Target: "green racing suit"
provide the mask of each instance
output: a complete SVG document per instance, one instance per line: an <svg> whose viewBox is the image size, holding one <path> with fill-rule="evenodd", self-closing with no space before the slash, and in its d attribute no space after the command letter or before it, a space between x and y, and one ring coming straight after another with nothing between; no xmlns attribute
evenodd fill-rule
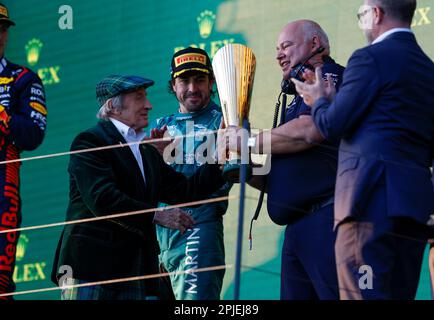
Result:
<svg viewBox="0 0 434 320"><path fill-rule="evenodd" d="M194 227L182 234L178 230L156 225L157 237L160 247L160 262L167 271L171 273L170 279L174 295L177 300L219 300L225 271L224 269L200 272L196 272L196 269L225 265L225 256L223 232L223 218L228 206L228 200L224 201L213 202L193 207L182 207L195 221ZM188 136L179 141L177 152L171 154L175 154L171 160L165 159L174 169L188 176L192 175L207 159L212 161L215 149L215 143L222 116L220 107L211 101L204 109L193 113L179 113L159 118L152 123L149 130L156 128L160 129L166 126L169 134L173 137L178 136ZM227 196L232 185L227 183L219 190L210 197L211 198ZM166 205L161 203L160 207Z"/></svg>

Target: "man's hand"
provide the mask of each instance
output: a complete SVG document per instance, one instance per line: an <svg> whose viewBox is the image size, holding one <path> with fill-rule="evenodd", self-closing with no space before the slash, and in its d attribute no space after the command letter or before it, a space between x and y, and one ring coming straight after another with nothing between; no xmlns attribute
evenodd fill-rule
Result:
<svg viewBox="0 0 434 320"><path fill-rule="evenodd" d="M165 124L161 129L155 128L152 129L150 133L150 138L154 139L163 138L166 131L167 131L167 127Z"/></svg>
<svg viewBox="0 0 434 320"><path fill-rule="evenodd" d="M234 126L230 126L224 129L220 128L218 132L217 139L217 151L219 163L225 162L229 157L229 152L236 152L241 155L241 137L243 128Z"/></svg>
<svg viewBox="0 0 434 320"><path fill-rule="evenodd" d="M239 154L241 154L242 147L241 142L241 138L243 133L245 132L241 132L245 129L235 126L229 126L226 130L226 136L227 150L230 152L236 152Z"/></svg>
<svg viewBox="0 0 434 320"><path fill-rule="evenodd" d="M316 101L323 97L324 97L331 101L334 97L336 91L332 77L329 75L327 76L327 80L323 80L321 68L317 67L315 70L315 77L312 71L307 71L302 75L306 81L304 83L291 77L291 81L295 84L297 91L303 99L306 105L313 106Z"/></svg>
<svg viewBox="0 0 434 320"><path fill-rule="evenodd" d="M326 79L322 78L324 82L325 86L325 96L329 101L333 100L336 93L336 89L333 77L329 74L328 73ZM312 72L312 71L308 69L303 73L303 77L308 84L314 84L316 81L316 73ZM322 72L319 73L322 74Z"/></svg>
<svg viewBox="0 0 434 320"><path fill-rule="evenodd" d="M194 220L184 211L178 208L174 209L170 209L162 211L156 211L154 218L154 222L165 227L173 229L178 229L182 235L187 230L192 228L194 224Z"/></svg>
<svg viewBox="0 0 434 320"><path fill-rule="evenodd" d="M151 145L153 145L158 151L161 155L163 155L165 148L173 142L173 141L167 131L167 126L164 126L160 129L155 128L151 130L149 138L145 138L144 140L162 139L161 140L161 141L152 142ZM162 140L163 138L167 138L167 140Z"/></svg>

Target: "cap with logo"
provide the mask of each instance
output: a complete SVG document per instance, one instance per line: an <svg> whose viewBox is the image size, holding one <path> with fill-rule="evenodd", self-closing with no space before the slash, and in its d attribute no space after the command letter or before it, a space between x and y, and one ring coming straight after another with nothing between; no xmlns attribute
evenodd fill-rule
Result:
<svg viewBox="0 0 434 320"><path fill-rule="evenodd" d="M208 74L212 74L212 65L209 57L205 50L198 48L189 47L178 51L173 55L171 65L171 74L172 80L184 73L190 71L196 71Z"/></svg>
<svg viewBox="0 0 434 320"><path fill-rule="evenodd" d="M111 75L109 75L96 85L96 95L98 102L101 107L108 99L120 94L130 92L142 88L146 89L154 84L153 80L148 79L138 76Z"/></svg>
<svg viewBox="0 0 434 320"><path fill-rule="evenodd" d="M4 4L0 3L0 24L2 23L6 23L6 24L15 26L15 24L9 17L9 13L7 8Z"/></svg>

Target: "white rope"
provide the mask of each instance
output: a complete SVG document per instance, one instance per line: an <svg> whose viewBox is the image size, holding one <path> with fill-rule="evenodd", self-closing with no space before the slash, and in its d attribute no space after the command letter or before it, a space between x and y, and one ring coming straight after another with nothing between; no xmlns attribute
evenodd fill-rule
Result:
<svg viewBox="0 0 434 320"><path fill-rule="evenodd" d="M146 213L152 213L156 211L162 211L176 208L192 206L203 204L218 202L222 201L235 199L240 198L237 196L224 196L226 197L221 197L204 200L183 203L164 207L160 207L143 210L134 211L116 214L76 220L70 221L66 221L55 223L39 225L19 228L1 230L0 234L14 232L18 232L32 230L54 227L75 224L81 223L90 222L101 220L111 219L130 216L135 215Z"/></svg>
<svg viewBox="0 0 434 320"><path fill-rule="evenodd" d="M17 162L22 162L26 161L57 157L69 155L73 154L77 154L89 152L119 148L139 144L145 144L149 143L151 144L157 142L166 141L170 141L170 138L162 138L160 139L154 139L135 142L126 143L122 143L100 147L90 148L79 150L64 152L50 154L38 156L29 157L4 161L0 161L0 165L12 163Z"/></svg>
<svg viewBox="0 0 434 320"><path fill-rule="evenodd" d="M0 161L0 165L8 164L11 163L28 161L42 159L51 158L70 155L73 154L78 154L97 151L106 150L125 147L133 145L147 144L151 144L161 142L167 142L171 141L175 139L192 137L193 138L198 136L205 135L218 132L218 130L209 130L202 133L198 132L198 133L172 137L166 137L155 139L150 139L139 141L126 143L122 143L100 147L90 148L72 151L62 152L43 155L16 159L10 160Z"/></svg>
<svg viewBox="0 0 434 320"><path fill-rule="evenodd" d="M59 287L53 287L38 289L22 291L0 294L0 297L6 297L10 296L30 294L46 292L59 290L70 289L92 286L103 285L109 284L143 280L181 274L190 273L193 271L189 270L187 271L179 271L167 273L163 273L141 276L114 279L95 282L91 282L74 285L63 285ZM194 270L194 273L206 272L211 271L226 269L232 268L233 265L222 265L220 266L216 266L204 268L199 268Z"/></svg>
<svg viewBox="0 0 434 320"><path fill-rule="evenodd" d="M135 142L126 143L122 143L100 147L90 148L79 150L56 153L38 156L29 157L10 160L0 161L0 165L8 164L11 163L28 161L42 159L51 158L75 154L105 150L129 146L139 144L150 144L164 141L165 142L181 138L193 137L201 136L201 135L205 136L212 133L218 133L220 129L218 130L212 130L190 134L171 137L167 137L156 139L152 139ZM391 163L402 166L409 167L416 169L425 170L425 168L406 163L402 163L393 160L380 158L378 155L366 155L353 151L347 150L331 145L325 145L319 142L312 142L311 145L316 146L320 146L325 149L336 150L352 154L363 158L372 159L387 163ZM291 141L286 135L273 133L273 135L280 136ZM268 131L271 129L250 128L253 130L263 130Z"/></svg>

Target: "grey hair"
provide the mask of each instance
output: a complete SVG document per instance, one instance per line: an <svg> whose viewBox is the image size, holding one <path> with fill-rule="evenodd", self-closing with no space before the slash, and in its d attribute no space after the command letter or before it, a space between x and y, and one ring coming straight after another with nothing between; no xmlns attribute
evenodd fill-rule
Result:
<svg viewBox="0 0 434 320"><path fill-rule="evenodd" d="M329 39L327 35L320 25L314 22L314 21L307 20L302 24L304 39L306 41L310 41L315 35L319 38L321 45L325 48L325 52L330 55L330 48Z"/></svg>
<svg viewBox="0 0 434 320"><path fill-rule="evenodd" d="M393 18L401 22L405 22L406 23L411 24L412 22L417 5L416 0L372 0L372 4L377 5L383 8L383 10Z"/></svg>
<svg viewBox="0 0 434 320"><path fill-rule="evenodd" d="M115 110L118 111L122 110L122 103L123 99L122 95L118 95L108 99L100 108L96 116L99 119L109 120L107 119L111 116L112 116Z"/></svg>

